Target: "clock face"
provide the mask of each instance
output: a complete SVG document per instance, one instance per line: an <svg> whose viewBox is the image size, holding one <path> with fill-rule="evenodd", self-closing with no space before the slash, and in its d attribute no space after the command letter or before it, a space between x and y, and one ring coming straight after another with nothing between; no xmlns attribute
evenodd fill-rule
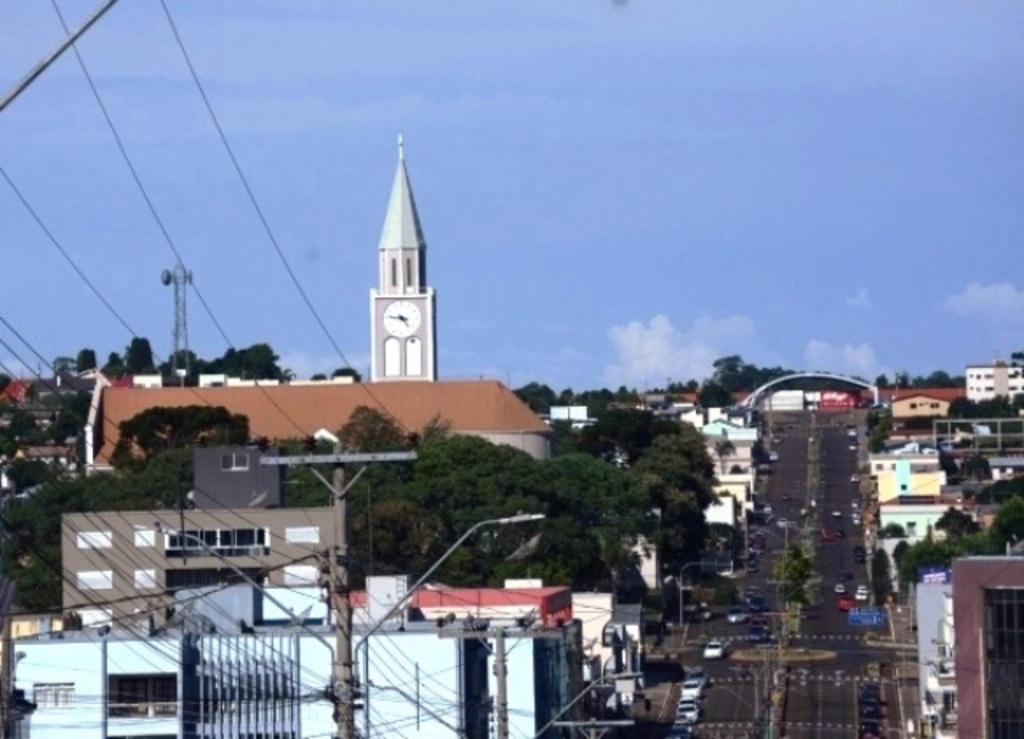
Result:
<svg viewBox="0 0 1024 739"><path fill-rule="evenodd" d="M390 303L385 309L383 316L383 326L392 335L398 337L407 337L415 333L419 328L422 316L419 307L413 302L403 300Z"/></svg>

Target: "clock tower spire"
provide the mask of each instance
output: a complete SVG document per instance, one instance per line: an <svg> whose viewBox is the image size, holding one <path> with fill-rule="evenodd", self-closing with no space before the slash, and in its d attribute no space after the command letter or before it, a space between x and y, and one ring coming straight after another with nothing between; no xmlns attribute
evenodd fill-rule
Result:
<svg viewBox="0 0 1024 739"><path fill-rule="evenodd" d="M426 279L426 245L406 167L403 138L398 136L398 162L379 244L379 283L376 289L371 290L371 380L435 380L437 376L435 294Z"/></svg>

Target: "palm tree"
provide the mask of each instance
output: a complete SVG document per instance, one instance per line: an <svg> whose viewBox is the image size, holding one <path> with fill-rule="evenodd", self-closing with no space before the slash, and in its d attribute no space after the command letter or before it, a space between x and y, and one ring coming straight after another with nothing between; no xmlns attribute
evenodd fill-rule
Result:
<svg viewBox="0 0 1024 739"><path fill-rule="evenodd" d="M715 443L715 451L718 458L722 474L726 475L726 458L733 455L736 451L736 447L727 437L723 436L723 439Z"/></svg>

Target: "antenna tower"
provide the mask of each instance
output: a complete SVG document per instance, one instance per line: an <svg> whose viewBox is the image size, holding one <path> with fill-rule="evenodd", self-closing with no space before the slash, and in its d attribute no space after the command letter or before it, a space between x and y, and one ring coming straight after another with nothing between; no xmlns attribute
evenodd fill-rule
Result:
<svg viewBox="0 0 1024 739"><path fill-rule="evenodd" d="M189 355L186 302L187 286L193 283L192 271L186 270L180 261L172 270L164 270L161 275L161 281L164 286L173 285L174 297L174 324L173 337L172 370L176 376L181 368L187 375L190 369L190 355Z"/></svg>

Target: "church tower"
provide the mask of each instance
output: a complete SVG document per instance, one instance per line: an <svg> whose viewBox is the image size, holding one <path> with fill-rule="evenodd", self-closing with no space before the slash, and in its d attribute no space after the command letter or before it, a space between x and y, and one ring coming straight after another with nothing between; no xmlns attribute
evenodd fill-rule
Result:
<svg viewBox="0 0 1024 739"><path fill-rule="evenodd" d="M402 140L399 136L399 159L379 246L379 286L371 291L371 381L437 380L435 292L426 281L426 246L406 168Z"/></svg>

